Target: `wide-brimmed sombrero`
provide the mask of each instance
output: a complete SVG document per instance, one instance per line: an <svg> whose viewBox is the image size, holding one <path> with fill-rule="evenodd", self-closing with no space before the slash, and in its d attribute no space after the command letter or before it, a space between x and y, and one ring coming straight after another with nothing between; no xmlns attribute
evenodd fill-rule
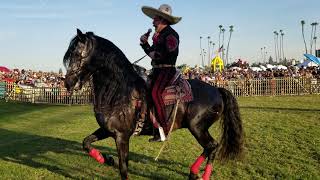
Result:
<svg viewBox="0 0 320 180"><path fill-rule="evenodd" d="M162 4L158 9L151 7L147 6L143 6L142 9L143 13L149 17L153 19L155 16L159 16L167 20L172 25L177 23L183 18L181 17L172 16L172 10L170 6L166 4Z"/></svg>

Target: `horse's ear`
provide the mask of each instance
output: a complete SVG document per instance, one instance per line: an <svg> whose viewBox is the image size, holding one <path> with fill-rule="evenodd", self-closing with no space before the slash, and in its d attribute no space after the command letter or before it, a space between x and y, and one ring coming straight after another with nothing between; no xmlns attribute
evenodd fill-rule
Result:
<svg viewBox="0 0 320 180"><path fill-rule="evenodd" d="M82 43L83 41L84 43L85 37L85 35L80 31L82 30L77 29L77 35Z"/></svg>
<svg viewBox="0 0 320 180"><path fill-rule="evenodd" d="M77 28L77 35L79 36L83 35L83 34L80 29Z"/></svg>

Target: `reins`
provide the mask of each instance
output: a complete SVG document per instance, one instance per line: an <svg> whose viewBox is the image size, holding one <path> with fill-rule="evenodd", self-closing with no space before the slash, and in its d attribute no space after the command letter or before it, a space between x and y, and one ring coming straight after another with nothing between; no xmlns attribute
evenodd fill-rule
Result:
<svg viewBox="0 0 320 180"><path fill-rule="evenodd" d="M137 63L147 56L148 55L144 55L144 56L137 60L132 63L132 64L136 64Z"/></svg>

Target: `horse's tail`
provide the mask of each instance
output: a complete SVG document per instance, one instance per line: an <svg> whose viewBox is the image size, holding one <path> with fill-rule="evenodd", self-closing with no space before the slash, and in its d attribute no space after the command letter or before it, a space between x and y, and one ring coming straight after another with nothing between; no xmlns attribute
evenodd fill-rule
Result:
<svg viewBox="0 0 320 180"><path fill-rule="evenodd" d="M237 100L236 99L234 95L229 91L223 88L218 88L222 96L224 104L223 117L223 119L221 123L222 125L222 134L220 142L220 147L219 156L220 160L224 160L233 159L239 158L242 154L243 148L244 135L241 117L240 118L240 113Z"/></svg>

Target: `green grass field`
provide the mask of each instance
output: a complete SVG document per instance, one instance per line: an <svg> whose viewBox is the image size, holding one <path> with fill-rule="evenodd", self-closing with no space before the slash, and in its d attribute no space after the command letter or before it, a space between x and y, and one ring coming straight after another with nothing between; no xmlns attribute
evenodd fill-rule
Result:
<svg viewBox="0 0 320 180"><path fill-rule="evenodd" d="M56 106L15 103L6 103L0 100L0 179L120 179L117 169L97 163L82 151L82 142L83 138L98 128L94 118L91 106ZM215 161L212 179L320 179L320 96L262 97L238 98L246 135L245 142L245 156L242 161L220 164ZM189 172L189 166L203 150L187 130L178 130L173 134L169 144L160 157L158 163L153 160L161 147L162 143L148 143L148 137L131 137L129 161L129 179L187 179ZM96 143L95 147L109 154L116 156L115 144L112 138ZM213 136L218 138L220 133L219 128L219 122L210 129Z"/></svg>

